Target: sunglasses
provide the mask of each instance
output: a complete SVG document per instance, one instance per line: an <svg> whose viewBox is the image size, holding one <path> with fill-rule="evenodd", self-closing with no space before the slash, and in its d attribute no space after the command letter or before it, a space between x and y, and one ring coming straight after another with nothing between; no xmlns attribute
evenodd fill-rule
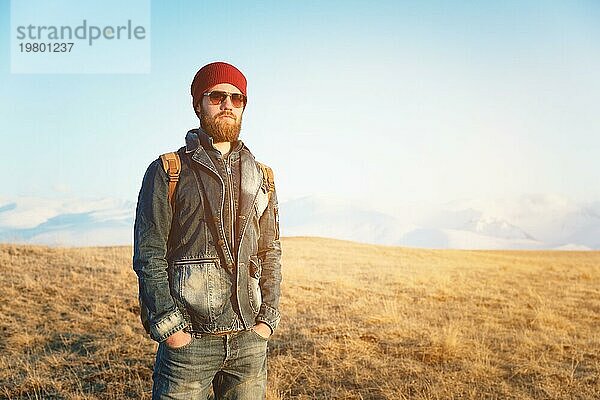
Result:
<svg viewBox="0 0 600 400"><path fill-rule="evenodd" d="M238 108L242 107L246 104L247 98L246 96L240 93L231 93L223 91L212 91L210 92L204 93L204 96L208 96L209 100L212 105L218 105L225 101L227 97L230 97L233 107Z"/></svg>

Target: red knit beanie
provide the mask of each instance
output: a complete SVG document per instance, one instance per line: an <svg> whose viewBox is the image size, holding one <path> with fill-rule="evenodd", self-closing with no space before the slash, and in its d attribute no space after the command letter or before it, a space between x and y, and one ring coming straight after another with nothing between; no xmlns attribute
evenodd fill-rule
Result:
<svg viewBox="0 0 600 400"><path fill-rule="evenodd" d="M201 100L204 93L213 86L222 83L228 83L235 86L245 95L247 95L246 90L247 81L242 72L232 65L224 62L216 62L205 65L196 73L191 85L192 104L196 112L197 105Z"/></svg>

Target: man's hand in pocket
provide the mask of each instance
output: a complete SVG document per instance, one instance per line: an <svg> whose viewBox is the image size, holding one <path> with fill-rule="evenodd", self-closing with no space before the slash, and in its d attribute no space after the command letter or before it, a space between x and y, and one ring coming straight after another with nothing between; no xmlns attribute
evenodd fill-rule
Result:
<svg viewBox="0 0 600 400"><path fill-rule="evenodd" d="M266 339L268 339L270 336L272 332L271 333L271 328L266 324L262 322L258 322L252 329L259 335Z"/></svg>
<svg viewBox="0 0 600 400"><path fill-rule="evenodd" d="M182 330L176 332L170 336L164 341L166 345L171 348L175 348L182 347L190 343L193 337L188 333Z"/></svg>

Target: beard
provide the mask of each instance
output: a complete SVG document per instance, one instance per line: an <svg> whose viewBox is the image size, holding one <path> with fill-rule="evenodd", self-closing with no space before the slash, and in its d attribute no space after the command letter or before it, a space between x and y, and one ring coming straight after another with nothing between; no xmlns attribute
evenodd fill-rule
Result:
<svg viewBox="0 0 600 400"><path fill-rule="evenodd" d="M212 137L214 143L223 142L233 142L237 141L241 130L242 116L240 115L239 120L236 120L234 124L226 122L225 118L219 118L224 115L230 115L235 118L232 112L225 111L221 112L211 118L202 108L200 111L200 125L204 132L205 132Z"/></svg>

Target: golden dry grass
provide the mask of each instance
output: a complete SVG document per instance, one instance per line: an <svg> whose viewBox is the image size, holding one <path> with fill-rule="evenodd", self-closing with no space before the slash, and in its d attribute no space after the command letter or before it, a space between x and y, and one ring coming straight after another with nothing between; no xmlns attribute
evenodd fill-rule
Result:
<svg viewBox="0 0 600 400"><path fill-rule="evenodd" d="M600 252L486 251L430 250L369 245L322 238L283 238L284 285L281 309L283 316L280 328L270 342L268 399L600 399ZM12 399L100 399L149 398L155 344L144 336L137 314L137 282L131 267L131 247L79 248L67 249L19 245L0 245L0 397Z"/></svg>

